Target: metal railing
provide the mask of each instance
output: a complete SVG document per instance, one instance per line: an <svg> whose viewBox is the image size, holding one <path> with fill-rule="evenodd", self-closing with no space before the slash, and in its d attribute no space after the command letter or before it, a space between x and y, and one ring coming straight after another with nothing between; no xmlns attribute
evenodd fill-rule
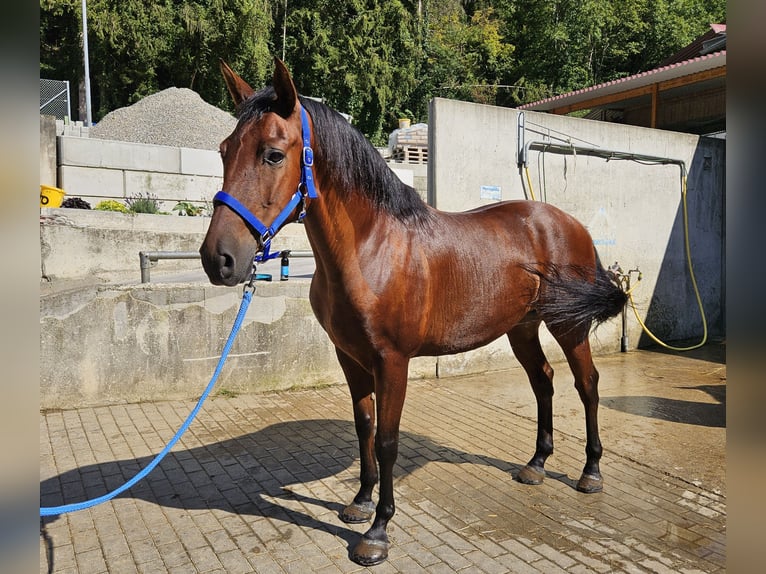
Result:
<svg viewBox="0 0 766 574"><path fill-rule="evenodd" d="M141 279L141 283L150 283L150 270L153 263L163 260L198 259L200 258L199 252L193 251L139 251ZM288 257L313 257L313 251L289 250L281 250L280 255L284 254Z"/></svg>

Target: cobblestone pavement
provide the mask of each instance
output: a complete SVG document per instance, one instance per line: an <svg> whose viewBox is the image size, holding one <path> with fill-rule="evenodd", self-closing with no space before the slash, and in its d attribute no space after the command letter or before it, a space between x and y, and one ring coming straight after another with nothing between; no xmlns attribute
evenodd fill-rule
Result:
<svg viewBox="0 0 766 574"><path fill-rule="evenodd" d="M526 486L512 479L534 451L536 423L533 395L520 368L483 376L411 381L402 422L399 459L395 474L396 513L388 529L393 543L387 563L368 569L377 573L399 572L574 573L595 572L708 573L725 572L726 501L725 492L725 364L720 346L711 357L638 351L595 359L600 371L604 492L587 496L573 489L584 462L584 423L582 409L565 365L554 365L557 371L554 422L556 450L548 462L548 476L541 486ZM337 513L356 491L359 466L351 408L345 384L320 389L238 396L221 393L209 399L183 439L149 477L115 500L87 510L43 520L40 541L40 573L203 573L367 572L347 558L350 549L367 526L342 524ZM99 496L128 480L161 450L192 409L194 401L169 401L41 413L41 505L52 506Z"/></svg>

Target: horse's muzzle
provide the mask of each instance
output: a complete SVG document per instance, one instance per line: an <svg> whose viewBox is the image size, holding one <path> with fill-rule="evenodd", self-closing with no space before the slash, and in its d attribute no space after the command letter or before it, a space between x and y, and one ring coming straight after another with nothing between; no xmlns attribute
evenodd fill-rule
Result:
<svg viewBox="0 0 766 574"><path fill-rule="evenodd" d="M244 257L238 257L230 250L220 246L209 248L206 240L200 248L200 252L203 268L212 284L219 285L233 286L245 281L252 266L252 258Z"/></svg>

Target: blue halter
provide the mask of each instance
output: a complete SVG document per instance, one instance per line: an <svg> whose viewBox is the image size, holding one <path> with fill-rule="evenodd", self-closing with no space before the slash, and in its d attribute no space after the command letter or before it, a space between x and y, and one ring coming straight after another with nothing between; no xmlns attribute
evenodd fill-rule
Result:
<svg viewBox="0 0 766 574"><path fill-rule="evenodd" d="M279 256L278 252L272 254L269 252L271 240L285 223L287 219L297 206L302 204L302 208L298 216L298 222L302 221L306 214L305 198L314 199L318 197L313 176L313 151L311 147L311 135L306 110L300 106L301 117L303 146L301 162L301 179L297 189L288 203L277 216L270 226L266 226L239 201L224 191L218 191L213 198L214 205L218 203L225 204L242 218L259 236L261 246L260 253L255 254L255 261L262 262Z"/></svg>

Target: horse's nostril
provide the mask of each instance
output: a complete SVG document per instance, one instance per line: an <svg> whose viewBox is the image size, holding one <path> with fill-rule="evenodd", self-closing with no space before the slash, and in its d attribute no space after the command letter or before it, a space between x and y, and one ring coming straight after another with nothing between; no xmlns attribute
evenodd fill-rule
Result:
<svg viewBox="0 0 766 574"><path fill-rule="evenodd" d="M233 275L235 267L235 262L234 257L227 253L219 255L219 272L222 279L229 279Z"/></svg>

